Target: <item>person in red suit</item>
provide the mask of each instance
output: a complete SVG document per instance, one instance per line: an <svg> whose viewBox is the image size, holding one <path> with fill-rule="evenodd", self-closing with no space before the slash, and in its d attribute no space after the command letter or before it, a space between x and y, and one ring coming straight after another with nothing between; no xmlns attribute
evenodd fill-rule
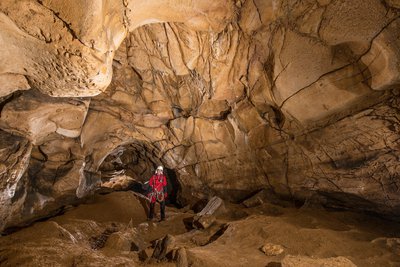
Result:
<svg viewBox="0 0 400 267"><path fill-rule="evenodd" d="M154 210L156 202L160 202L160 209L161 221L166 219L165 218L165 200L167 196L167 181L166 177L163 173L163 168L162 166L158 166L156 170L154 176L153 174L149 181L150 191L148 194L148 196L150 203L150 209L148 219L152 220L154 216Z"/></svg>

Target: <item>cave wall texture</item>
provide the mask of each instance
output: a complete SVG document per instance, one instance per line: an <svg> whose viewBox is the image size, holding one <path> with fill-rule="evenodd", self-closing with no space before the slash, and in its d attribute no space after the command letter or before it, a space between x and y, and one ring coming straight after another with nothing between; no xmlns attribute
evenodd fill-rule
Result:
<svg viewBox="0 0 400 267"><path fill-rule="evenodd" d="M136 163L143 166L162 164L175 171L181 186L180 201L184 203L217 194L229 200L238 201L262 188L271 188L281 196L303 200L314 199L328 206L354 208L396 216L400 215L400 120L400 0L242 0L232 1L200 0L105 0L67 1L1 0L0 9L0 230L46 216L63 206L89 194L100 184L100 166L108 155L126 147L138 154ZM132 174L136 180L147 180L148 167Z"/></svg>

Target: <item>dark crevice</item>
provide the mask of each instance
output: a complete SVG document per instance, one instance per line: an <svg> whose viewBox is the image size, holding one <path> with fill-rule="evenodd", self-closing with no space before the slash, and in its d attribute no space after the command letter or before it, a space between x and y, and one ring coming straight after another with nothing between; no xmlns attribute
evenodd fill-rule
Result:
<svg viewBox="0 0 400 267"><path fill-rule="evenodd" d="M232 111L232 107L227 108L229 109L220 112L218 116L205 117L203 116L193 116L194 118L198 118L211 120L216 121L223 121L227 120L228 116L230 115Z"/></svg>
<svg viewBox="0 0 400 267"><path fill-rule="evenodd" d="M220 229L213 235L212 235L208 241L205 245L211 244L212 243L218 239L224 234L227 229L228 229L229 225L225 224L226 225L222 225Z"/></svg>
<svg viewBox="0 0 400 267"><path fill-rule="evenodd" d="M21 91L16 91L9 95L0 98L0 118L1 116L2 110L4 109L5 105L20 97L21 96L23 92Z"/></svg>
<svg viewBox="0 0 400 267"><path fill-rule="evenodd" d="M324 199L323 203L321 203L327 211L348 211L360 213L369 215L387 220L398 222L400 221L400 216L398 215L400 211L400 207L396 207L393 212L386 212L379 209L379 204L370 201L358 196L354 194L343 192L331 192L317 191L316 193L323 197Z"/></svg>
<svg viewBox="0 0 400 267"><path fill-rule="evenodd" d="M166 201L166 204L170 204L176 206L180 208L182 207L181 203L178 200L178 195L180 194L181 190L181 186L179 182L176 174L174 170L167 168L165 168L165 172L167 179L167 189L168 197Z"/></svg>
<svg viewBox="0 0 400 267"><path fill-rule="evenodd" d="M285 117L281 110L273 106L271 106L271 108L273 111L275 116L274 117L274 121L280 130L283 126L285 122Z"/></svg>

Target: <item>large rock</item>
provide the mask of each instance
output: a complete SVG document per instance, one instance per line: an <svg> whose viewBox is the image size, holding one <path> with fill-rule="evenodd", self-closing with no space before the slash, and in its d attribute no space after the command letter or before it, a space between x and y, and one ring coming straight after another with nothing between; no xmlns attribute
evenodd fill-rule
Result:
<svg viewBox="0 0 400 267"><path fill-rule="evenodd" d="M3 130L23 136L29 139L33 144L38 145L42 144L46 141L54 139L54 135L59 135L71 138L75 138L80 136L83 124L85 120L89 106L90 100L69 98L53 98L34 91L30 91L11 101L5 105L1 113L0 125Z"/></svg>
<svg viewBox="0 0 400 267"><path fill-rule="evenodd" d="M224 202L221 198L214 196L209 200L204 208L198 213L196 215L193 219L193 226L194 228L205 229L211 226L216 220L216 216L222 214L227 211L226 210Z"/></svg>

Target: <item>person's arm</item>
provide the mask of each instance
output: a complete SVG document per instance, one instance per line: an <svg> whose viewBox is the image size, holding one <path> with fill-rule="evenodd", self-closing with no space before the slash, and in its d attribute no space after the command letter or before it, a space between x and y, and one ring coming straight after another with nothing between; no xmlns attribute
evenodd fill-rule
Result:
<svg viewBox="0 0 400 267"><path fill-rule="evenodd" d="M164 197L167 198L167 180L165 175L164 174L163 181L163 189Z"/></svg>
<svg viewBox="0 0 400 267"><path fill-rule="evenodd" d="M165 175L163 175L163 187L166 187L167 185L167 180Z"/></svg>
<svg viewBox="0 0 400 267"><path fill-rule="evenodd" d="M148 184L149 184L149 191L153 191L154 187L154 175L152 176L151 177Z"/></svg>

